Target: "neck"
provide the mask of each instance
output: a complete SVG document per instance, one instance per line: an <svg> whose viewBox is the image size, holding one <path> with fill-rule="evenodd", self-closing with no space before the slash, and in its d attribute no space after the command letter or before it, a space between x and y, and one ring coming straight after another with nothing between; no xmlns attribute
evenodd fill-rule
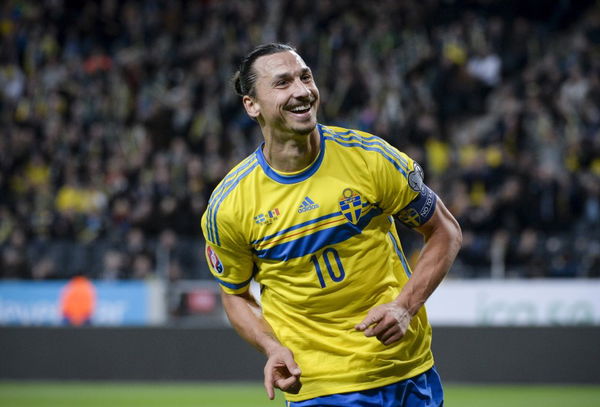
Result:
<svg viewBox="0 0 600 407"><path fill-rule="evenodd" d="M294 172L299 171L309 166L315 159L319 153L320 149L320 139L318 131L316 127L312 132L307 135L286 135L282 136L268 135L265 136L265 144L263 147L263 153L270 166L279 171L286 172Z"/></svg>

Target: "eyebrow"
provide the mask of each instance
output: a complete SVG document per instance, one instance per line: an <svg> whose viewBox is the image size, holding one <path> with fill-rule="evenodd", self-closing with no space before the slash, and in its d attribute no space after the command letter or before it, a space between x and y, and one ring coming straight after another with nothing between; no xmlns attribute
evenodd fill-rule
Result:
<svg viewBox="0 0 600 407"><path fill-rule="evenodd" d="M294 75L294 74L289 72L285 72L276 75L273 77L272 82L275 82L280 79L285 79L290 77ZM313 74L309 67L303 67L299 72L300 75L307 73Z"/></svg>

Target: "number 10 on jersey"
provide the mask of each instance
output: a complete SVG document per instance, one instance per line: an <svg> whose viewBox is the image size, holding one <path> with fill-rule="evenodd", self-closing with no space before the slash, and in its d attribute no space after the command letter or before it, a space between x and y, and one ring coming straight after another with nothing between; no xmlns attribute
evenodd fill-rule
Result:
<svg viewBox="0 0 600 407"><path fill-rule="evenodd" d="M338 252L333 248L328 248L323 251L320 257L313 255L310 258L314 266L321 288L325 288L327 285L322 270L321 263L324 263L326 269L331 280L336 283L342 281L345 277L345 272Z"/></svg>

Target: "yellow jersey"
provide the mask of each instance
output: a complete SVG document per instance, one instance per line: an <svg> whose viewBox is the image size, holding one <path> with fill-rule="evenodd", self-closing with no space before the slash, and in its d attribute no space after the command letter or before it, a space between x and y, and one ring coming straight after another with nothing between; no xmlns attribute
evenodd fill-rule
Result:
<svg viewBox="0 0 600 407"><path fill-rule="evenodd" d="M252 278L261 285L261 302L264 316L283 345L289 347L302 371L302 389L298 395L286 394L288 401L299 401L320 396L376 388L415 376L434 366L430 349L431 331L424 307L414 317L404 339L386 347L373 337L368 338L354 328L374 306L395 300L411 273L400 243L392 216L397 214L403 222L412 227L425 223L435 211L436 196L422 181L422 170L413 160L380 138L363 132L318 124L320 151L314 162L304 170L294 173L281 173L269 166L260 148L230 171L213 192L202 220L202 229L207 242L206 253L209 268L225 292L233 294L247 291Z"/></svg>

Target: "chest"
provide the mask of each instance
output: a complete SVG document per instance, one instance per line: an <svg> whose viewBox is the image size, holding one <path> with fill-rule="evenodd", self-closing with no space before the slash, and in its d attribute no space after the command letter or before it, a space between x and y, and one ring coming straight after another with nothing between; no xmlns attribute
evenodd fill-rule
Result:
<svg viewBox="0 0 600 407"><path fill-rule="evenodd" d="M368 180L363 177L338 172L327 175L312 178L306 182L287 185L270 182L255 186L254 198L244 211L249 219L248 238L253 249L258 253L266 253L265 257L273 258L288 257L292 246L299 255L308 253L304 245L310 245L314 249L323 246L326 242L318 242L322 239L333 240L341 240L343 234L348 236L358 234L368 224L368 220L376 214L375 196L369 185ZM276 255L277 250L285 250L284 254Z"/></svg>

